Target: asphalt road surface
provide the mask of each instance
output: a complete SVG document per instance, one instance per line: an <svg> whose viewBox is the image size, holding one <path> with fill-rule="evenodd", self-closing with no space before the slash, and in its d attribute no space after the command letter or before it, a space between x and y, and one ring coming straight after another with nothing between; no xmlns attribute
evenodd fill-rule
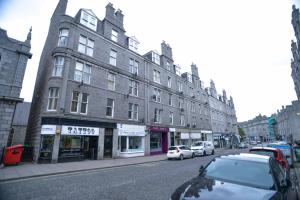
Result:
<svg viewBox="0 0 300 200"><path fill-rule="evenodd" d="M186 159L182 161L177 160L165 161L141 164L133 166L117 167L115 168L68 174L59 175L21 180L10 181L0 183L0 200L17 200L21 199L28 200L52 200L57 199L88 200L92 199L101 200L168 200L172 192L180 185L198 174L199 167L206 164L215 156L236 152L244 151L245 150L227 150L222 153L217 153L213 156L197 157L193 159Z"/></svg>

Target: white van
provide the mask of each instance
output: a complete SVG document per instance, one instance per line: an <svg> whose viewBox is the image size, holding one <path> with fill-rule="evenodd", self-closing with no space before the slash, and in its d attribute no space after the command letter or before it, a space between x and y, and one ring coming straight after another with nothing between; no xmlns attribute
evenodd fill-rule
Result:
<svg viewBox="0 0 300 200"><path fill-rule="evenodd" d="M197 141L192 144L191 148L194 152L195 155L204 155L202 156L209 155L213 155L214 153L214 147L213 142L209 141Z"/></svg>

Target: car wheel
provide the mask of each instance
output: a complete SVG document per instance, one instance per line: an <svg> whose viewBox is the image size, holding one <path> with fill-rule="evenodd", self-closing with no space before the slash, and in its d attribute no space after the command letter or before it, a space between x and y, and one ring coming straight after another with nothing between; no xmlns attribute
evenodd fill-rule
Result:
<svg viewBox="0 0 300 200"><path fill-rule="evenodd" d="M184 159L183 155L181 154L180 153L179 159L182 160Z"/></svg>
<svg viewBox="0 0 300 200"><path fill-rule="evenodd" d="M213 149L211 155L214 155L214 151Z"/></svg>
<svg viewBox="0 0 300 200"><path fill-rule="evenodd" d="M203 154L203 156L206 156L206 151L204 151Z"/></svg>
<svg viewBox="0 0 300 200"><path fill-rule="evenodd" d="M171 158L168 158L168 160L171 160Z"/></svg>
<svg viewBox="0 0 300 200"><path fill-rule="evenodd" d="M195 156L193 152L192 154L192 158L196 157Z"/></svg>

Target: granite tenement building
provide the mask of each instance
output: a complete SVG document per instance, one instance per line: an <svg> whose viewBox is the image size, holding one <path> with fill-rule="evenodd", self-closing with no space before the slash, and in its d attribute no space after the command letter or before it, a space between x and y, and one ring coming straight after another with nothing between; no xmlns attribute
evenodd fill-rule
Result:
<svg viewBox="0 0 300 200"><path fill-rule="evenodd" d="M291 66L292 70L291 74L294 84L295 91L297 96L297 100L292 101L292 105L283 106L281 110L278 110L275 116L276 122L277 120L277 125L278 135L282 138L292 143L295 140L300 140L300 59L299 55L300 51L299 52L300 36L300 16L299 9L293 5L292 10L292 18L291 22L294 30L296 41L291 41L291 49L293 57L291 61Z"/></svg>
<svg viewBox="0 0 300 200"><path fill-rule="evenodd" d="M116 10L111 3L106 6L105 18L101 20L89 9L80 9L74 18L65 14L68 0L60 0L52 16L48 34L40 60L34 93L26 138L26 142L34 146L34 160L42 162L54 162L75 159L101 159L105 157L127 157L149 155L167 152L169 146L179 144L190 144L195 140L212 140L212 130L210 120L209 96L204 87L195 64L191 65L191 73L180 73L180 68L175 63L170 45L165 42L161 42L161 53L152 50L142 56L138 50L139 41L134 37L125 35L124 16L121 10Z"/></svg>
<svg viewBox="0 0 300 200"><path fill-rule="evenodd" d="M14 134L12 127L12 123L14 116L17 104L24 101L20 96L20 94L24 75L28 59L32 58L32 54L30 53L31 31L28 33L27 38L24 42L16 40L12 38L8 37L6 30L0 28L0 158L1 158L3 147L11 145Z"/></svg>
<svg viewBox="0 0 300 200"><path fill-rule="evenodd" d="M213 80L210 81L210 87L206 89L209 95L210 116L213 135L214 136L215 146L223 147L231 145L239 144L239 138L237 128L237 119L233 99L231 96L228 98L225 90L223 90L222 95L218 94L215 84Z"/></svg>

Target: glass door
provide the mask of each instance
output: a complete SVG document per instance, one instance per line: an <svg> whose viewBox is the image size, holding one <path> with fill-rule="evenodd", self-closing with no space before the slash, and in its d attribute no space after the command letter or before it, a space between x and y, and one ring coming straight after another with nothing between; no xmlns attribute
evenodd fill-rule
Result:
<svg viewBox="0 0 300 200"><path fill-rule="evenodd" d="M54 136L52 135L42 135L41 139L40 154L39 160L42 161L48 161L50 162L52 158L53 144L54 140Z"/></svg>

